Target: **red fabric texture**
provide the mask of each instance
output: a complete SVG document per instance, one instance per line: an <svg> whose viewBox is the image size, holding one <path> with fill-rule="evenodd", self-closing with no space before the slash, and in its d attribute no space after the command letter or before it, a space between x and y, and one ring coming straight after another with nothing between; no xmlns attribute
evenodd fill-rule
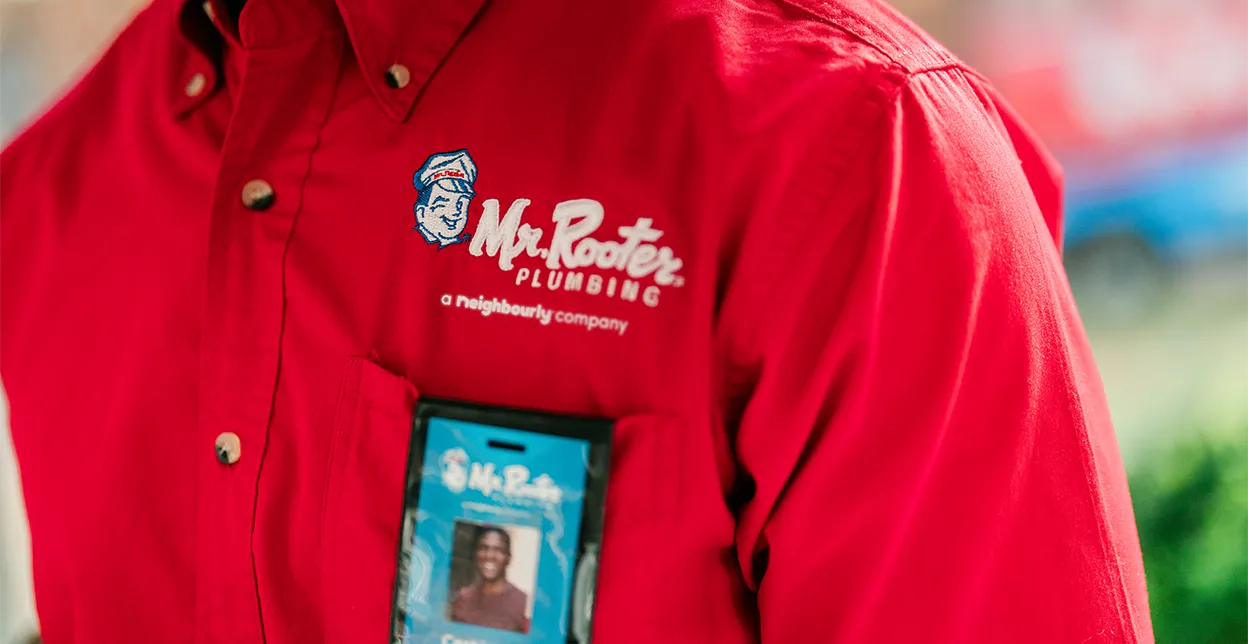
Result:
<svg viewBox="0 0 1248 644"><path fill-rule="evenodd" d="M594 642L664 642L1151 642L1138 537L1104 395L1060 262L1060 173L1051 159L986 82L888 8L867 0L407 3L390 0L249 0L233 37L223 39L195 1L159 0L137 17L81 82L0 156L0 363L30 518L38 609L46 642L380 642L387 638L410 416L418 395L617 419ZM442 246L417 231L421 164L460 149L472 156L465 242ZM273 185L273 207L251 211L239 193L253 178ZM214 438L227 430L241 437L241 459L231 466L215 460ZM403 64L411 80L393 88L385 70ZM198 96L184 90L195 73L208 79Z"/></svg>

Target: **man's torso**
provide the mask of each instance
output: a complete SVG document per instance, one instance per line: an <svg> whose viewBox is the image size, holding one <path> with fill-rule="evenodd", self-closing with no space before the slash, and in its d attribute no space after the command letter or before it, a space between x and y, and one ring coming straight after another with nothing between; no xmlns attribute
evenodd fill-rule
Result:
<svg viewBox="0 0 1248 644"><path fill-rule="evenodd" d="M733 549L731 423L749 389L732 357L744 332L735 326L785 275L779 270L794 227L787 195L826 190L785 160L837 146L874 116L856 107L883 100L864 67L891 68L883 54L829 21L786 6L547 2L397 11L389 37L369 35L367 10L339 13L321 2L293 8L251 0L247 54L234 47L222 70L184 41L177 25L204 19L197 6L161 2L143 13L86 81L6 154L5 235L24 243L5 247L3 361L34 539L40 609L49 643L134 631L158 641L250 642L339 641L381 641L386 635L411 408L419 396L617 419L595 641L749 642L755 619ZM427 159L458 150L468 151L476 172L462 243L442 246L418 229L415 176ZM258 179L273 187L273 204L262 211L244 204L243 187ZM214 458L214 444L227 431L239 436L240 459L230 466ZM404 63L411 80L401 88L378 85L392 62Z"/></svg>

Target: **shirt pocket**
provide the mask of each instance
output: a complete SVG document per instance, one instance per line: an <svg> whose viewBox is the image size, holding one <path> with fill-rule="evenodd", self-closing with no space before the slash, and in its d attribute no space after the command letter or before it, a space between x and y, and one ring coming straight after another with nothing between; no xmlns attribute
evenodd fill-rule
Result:
<svg viewBox="0 0 1248 644"><path fill-rule="evenodd" d="M418 396L415 386L368 360L352 357L347 366L334 425L323 519L323 616L327 644L390 641L393 594L397 568L412 420ZM624 614L597 619L635 605L638 597L655 597L670 577L664 568L638 563L664 558L677 562L676 551L668 547L684 506L681 425L669 416L642 414L621 418L614 423L611 462L606 501L596 620L600 624L620 624L627 633L629 618Z"/></svg>
<svg viewBox="0 0 1248 644"><path fill-rule="evenodd" d="M691 500L687 493L686 428L675 418L663 414L629 415L617 421L613 433L611 467L606 498L603 539L594 613L595 640L621 641L625 635L654 632L652 622L665 620L663 605L670 594L673 578L690 575L689 563L683 558L682 524L686 516L697 515L688 511Z"/></svg>
<svg viewBox="0 0 1248 644"><path fill-rule="evenodd" d="M364 358L350 358L346 368L333 430L322 527L323 545L323 617L327 643L389 642L392 596L396 571L412 420L418 394L413 384Z"/></svg>

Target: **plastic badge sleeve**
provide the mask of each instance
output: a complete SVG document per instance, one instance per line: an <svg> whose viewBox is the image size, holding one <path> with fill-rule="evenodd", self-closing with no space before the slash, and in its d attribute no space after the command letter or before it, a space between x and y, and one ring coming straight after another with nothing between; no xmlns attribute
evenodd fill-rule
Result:
<svg viewBox="0 0 1248 644"><path fill-rule="evenodd" d="M590 643L613 422L606 420L558 415L440 400L424 400L418 404L413 422L393 604L391 642L398 644L513 644L548 643L586 644Z"/></svg>

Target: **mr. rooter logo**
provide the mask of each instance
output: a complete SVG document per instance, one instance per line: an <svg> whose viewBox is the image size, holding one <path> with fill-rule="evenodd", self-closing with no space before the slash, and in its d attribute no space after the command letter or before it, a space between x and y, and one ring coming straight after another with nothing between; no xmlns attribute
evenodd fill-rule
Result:
<svg viewBox="0 0 1248 644"><path fill-rule="evenodd" d="M445 487L458 495L466 490L476 490L488 497L499 495L509 500L530 500L545 504L558 504L562 502L563 492L550 476L544 473L532 479L530 469L523 465L514 464L501 467L489 462L472 462L464 448L455 447L446 451L439 457L439 464L442 471L442 481Z"/></svg>
<svg viewBox="0 0 1248 644"><path fill-rule="evenodd" d="M615 239L595 238L606 217L604 206L594 199L573 199L556 204L552 213L553 232L547 237L544 229L522 222L530 199L515 199L503 214L499 199L485 199L474 233L466 233L478 169L466 150L431 155L413 178L418 195L414 209L416 229L429 244L442 248L468 242L471 255L497 258L500 271L515 272L514 284L531 288L582 293L657 306L663 287L683 287L685 279L679 273L684 263L670 247L657 244L665 232L653 227L653 218L637 218L633 225L617 227Z"/></svg>

